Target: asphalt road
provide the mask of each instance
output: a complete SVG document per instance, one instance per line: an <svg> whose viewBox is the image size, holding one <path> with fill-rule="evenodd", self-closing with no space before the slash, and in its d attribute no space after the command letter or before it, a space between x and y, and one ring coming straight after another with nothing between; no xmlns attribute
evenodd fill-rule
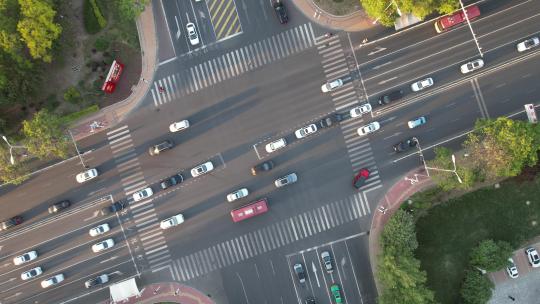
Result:
<svg viewBox="0 0 540 304"><path fill-rule="evenodd" d="M83 167L74 159L34 176L20 187L1 187L0 207L5 217L21 214L26 218L22 226L0 234L1 273L0 292L5 303L57 303L62 302L92 303L108 297L107 289L84 290L84 281L102 273L111 273L114 282L142 273L141 282L180 281L204 291L220 303L295 303L312 294L321 303L331 303L329 285L339 283L346 303L375 303L376 294L368 258L367 237L374 208L387 187L420 162L416 153L393 153L391 146L406 137L417 136L429 159L433 146L441 145L458 148L465 132L471 130L476 119L509 115L522 120L523 103L533 102L538 94L538 50L517 54L515 42L536 33L539 4L532 1L508 1L500 7L497 1L487 1L481 5L483 16L471 23L485 56L486 67L466 77L459 73L459 65L479 55L467 26L437 36L429 23L376 43L360 46L354 35L341 34L325 39L324 30L309 22L289 5L291 23L280 26L268 4L237 0L235 10L214 7L212 2L173 1L164 3L159 37L162 61L146 99L124 123L79 143L88 164L99 169L100 177L79 186L74 177ZM314 135L298 140L293 131L337 111L343 113L367 99L374 107L372 115L346 120L337 126L319 129ZM228 212L262 196L268 198L270 212L244 222L233 223ZM374 106L379 94L400 87L407 91L404 99L383 107ZM201 45L193 49L185 38L184 26L187 21L195 21L200 31ZM128 210L106 218L97 212L117 199L129 202ZM365 166L372 171L366 185L358 192L350 186L355 172ZM419 93L408 92L409 83L427 76L433 77L436 85ZM164 231L159 228L159 221L181 212L187 220L180 226ZM46 214L48 205L66 198L73 202L71 209L54 216ZM40 280L61 272L67 277L60 286L43 290L39 285ZM15 255L37 249L39 258L19 267L10 262ZM183 184L161 191L159 181L178 172L186 178ZM148 146L172 139L176 147L157 156L148 155ZM251 166L272 158L277 167L254 178L250 173ZM319 90L322 82L342 77L346 84L335 92L324 94ZM381 123L380 131L360 138L355 129L375 119ZM298 183L278 189L273 184L275 179L291 172L298 173ZM111 236L117 245L101 254L91 253L91 245ZM216 168L208 174L193 179L189 169L210 160ZM332 275L324 272L319 256L325 249L333 255L335 269ZM149 185L156 192L148 201L134 202L130 194ZM289 144L283 149L268 155L264 144L283 136ZM87 229L107 221L112 230L102 237L91 238ZM45 270L41 276L29 281L20 281L20 273L38 265ZM228 204L226 194L243 187L250 189L249 197ZM299 284L291 268L300 261L308 273L307 284ZM169 123L189 119L191 128L177 133L168 132ZM407 120L424 115L428 124L413 130L406 128ZM223 13L238 17L240 28L233 22L214 24ZM166 92L158 93L158 86L163 86Z"/></svg>

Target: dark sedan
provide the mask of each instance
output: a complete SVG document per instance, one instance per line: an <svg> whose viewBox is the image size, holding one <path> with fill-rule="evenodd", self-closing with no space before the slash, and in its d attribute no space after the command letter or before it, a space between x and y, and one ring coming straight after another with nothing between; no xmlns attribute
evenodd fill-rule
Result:
<svg viewBox="0 0 540 304"><path fill-rule="evenodd" d="M288 17L286 9L282 1L280 0L273 0L272 3L272 5L275 11L279 21L282 24L284 24L288 22Z"/></svg>
<svg viewBox="0 0 540 304"><path fill-rule="evenodd" d="M68 200L64 200L50 206L48 209L48 211L50 214L59 212L60 211L67 208L71 205L71 202Z"/></svg>
<svg viewBox="0 0 540 304"><path fill-rule="evenodd" d="M174 186L183 182L183 177L181 174L177 174L161 181L160 185L163 190L164 188L164 190L170 187Z"/></svg>
<svg viewBox="0 0 540 304"><path fill-rule="evenodd" d="M417 142L415 138L413 137L408 139L407 139L398 143L394 145L393 146L394 151L397 152L397 153L406 151L416 146L417 144Z"/></svg>

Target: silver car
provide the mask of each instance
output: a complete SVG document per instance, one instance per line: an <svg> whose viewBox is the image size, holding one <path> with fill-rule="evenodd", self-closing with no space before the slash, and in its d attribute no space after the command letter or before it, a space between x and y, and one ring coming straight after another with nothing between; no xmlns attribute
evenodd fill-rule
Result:
<svg viewBox="0 0 540 304"><path fill-rule="evenodd" d="M296 173L291 173L276 180L275 181L275 186L278 188L283 187L287 185L293 184L293 183L297 182L297 177Z"/></svg>
<svg viewBox="0 0 540 304"><path fill-rule="evenodd" d="M433 79L429 77L429 78L424 79L413 83L411 86L412 91L416 92L432 86L434 84Z"/></svg>
<svg viewBox="0 0 540 304"><path fill-rule="evenodd" d="M333 272L332 258L329 252L327 251L325 251L321 253L321 259L324 265L324 267L328 274Z"/></svg>

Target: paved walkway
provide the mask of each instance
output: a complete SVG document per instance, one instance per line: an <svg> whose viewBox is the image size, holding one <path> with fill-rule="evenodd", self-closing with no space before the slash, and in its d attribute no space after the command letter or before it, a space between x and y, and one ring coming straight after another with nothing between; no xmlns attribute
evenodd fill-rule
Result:
<svg viewBox="0 0 540 304"><path fill-rule="evenodd" d="M378 290L380 291L380 286L378 285L377 272L377 266L378 256L380 252L379 243L379 238L384 227L384 226L399 207L402 202L413 194L434 185L433 181L425 175L424 167L420 167L411 171L410 171L399 181L393 185L379 202L377 206L377 210L374 214L370 231L369 240L369 244L370 262Z"/></svg>
<svg viewBox="0 0 540 304"><path fill-rule="evenodd" d="M194 304L216 304L213 300L201 292L191 287L174 282L163 282L156 284L152 284L145 286L141 289L141 295L137 297L133 297L126 301L119 302L123 304L151 304L168 302L169 303ZM99 304L112 304L112 300L107 300Z"/></svg>

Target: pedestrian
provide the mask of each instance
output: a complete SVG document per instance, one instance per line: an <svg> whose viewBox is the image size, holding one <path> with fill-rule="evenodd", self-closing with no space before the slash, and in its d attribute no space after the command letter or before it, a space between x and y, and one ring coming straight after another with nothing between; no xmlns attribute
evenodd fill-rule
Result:
<svg viewBox="0 0 540 304"><path fill-rule="evenodd" d="M368 40L369 39L365 38L362 40L362 44L363 42L364 44L368 42Z"/></svg>
<svg viewBox="0 0 540 304"><path fill-rule="evenodd" d="M164 93L165 91L164 87L160 86L159 89L159 93Z"/></svg>

